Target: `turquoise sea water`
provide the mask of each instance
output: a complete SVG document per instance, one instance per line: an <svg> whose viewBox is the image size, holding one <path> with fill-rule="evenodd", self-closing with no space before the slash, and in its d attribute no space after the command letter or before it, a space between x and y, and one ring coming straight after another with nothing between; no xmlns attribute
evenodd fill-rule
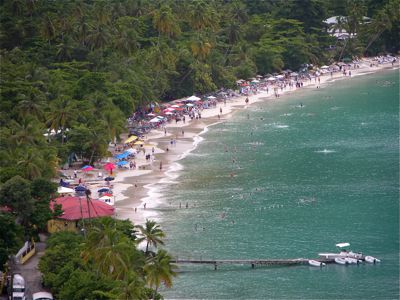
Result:
<svg viewBox="0 0 400 300"><path fill-rule="evenodd" d="M322 269L307 266L279 267L222 266L215 272L212 266L182 266L172 289L162 291L166 298L229 299L399 299L399 80L397 71L386 72L333 82L323 89L299 91L279 100L270 99L239 112L225 123L212 126L203 136L204 140L195 150L179 163L183 165L175 184L164 186L165 204L159 210L160 221L167 236L167 249L179 258L210 259L297 258L316 258L318 252L335 252L335 243L350 242L352 249L382 259L382 264L353 266L329 265Z"/></svg>

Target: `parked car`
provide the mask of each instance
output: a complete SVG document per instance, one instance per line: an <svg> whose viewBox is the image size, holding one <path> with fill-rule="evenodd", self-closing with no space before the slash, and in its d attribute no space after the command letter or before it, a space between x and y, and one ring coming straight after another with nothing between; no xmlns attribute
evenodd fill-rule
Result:
<svg viewBox="0 0 400 300"><path fill-rule="evenodd" d="M23 277L19 274L14 274L12 280L12 295L11 299L16 300L26 300L26 296L25 292L26 288L25 285L25 281Z"/></svg>
<svg viewBox="0 0 400 300"><path fill-rule="evenodd" d="M32 300L54 300L54 299L51 293L47 292L37 292L32 295Z"/></svg>

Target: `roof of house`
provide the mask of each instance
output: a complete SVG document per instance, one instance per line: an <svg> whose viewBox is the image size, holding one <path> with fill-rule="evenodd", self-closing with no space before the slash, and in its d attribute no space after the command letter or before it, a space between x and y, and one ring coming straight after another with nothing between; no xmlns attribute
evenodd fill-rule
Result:
<svg viewBox="0 0 400 300"><path fill-rule="evenodd" d="M90 199L89 201L84 197L76 197L68 196L64 197L59 197L50 202L50 207L53 211L55 203L62 206L63 214L57 218L59 219L70 220L75 220L93 218L101 217L106 216L110 216L114 214L114 208L111 206L99 200Z"/></svg>

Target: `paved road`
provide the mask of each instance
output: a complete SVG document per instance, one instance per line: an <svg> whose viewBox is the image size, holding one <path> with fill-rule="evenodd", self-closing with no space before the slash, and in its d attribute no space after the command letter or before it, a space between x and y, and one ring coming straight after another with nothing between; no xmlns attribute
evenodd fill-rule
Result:
<svg viewBox="0 0 400 300"><path fill-rule="evenodd" d="M31 258L23 265L19 264L14 265L12 272L21 274L25 280L26 284L26 290L27 300L32 299L32 294L44 290L42 286L42 275L38 269L38 265L40 257L44 255L46 244L45 242L37 242L36 245L36 254ZM45 240L45 237L41 237L41 241Z"/></svg>

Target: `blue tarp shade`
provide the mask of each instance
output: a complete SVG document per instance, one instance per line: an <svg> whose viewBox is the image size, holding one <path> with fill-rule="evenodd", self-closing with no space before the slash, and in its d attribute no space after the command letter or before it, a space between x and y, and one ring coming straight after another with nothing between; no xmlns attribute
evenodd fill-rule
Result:
<svg viewBox="0 0 400 300"><path fill-rule="evenodd" d="M128 162L126 161L121 161L116 163L118 164L116 165L120 166L128 164Z"/></svg>
<svg viewBox="0 0 400 300"><path fill-rule="evenodd" d="M124 152L115 156L115 158L119 159L123 159L129 156L131 153L127 151Z"/></svg>
<svg viewBox="0 0 400 300"><path fill-rule="evenodd" d="M102 193L107 192L111 189L107 188L102 188L97 191L100 193Z"/></svg>
<svg viewBox="0 0 400 300"><path fill-rule="evenodd" d="M107 181L111 181L114 180L114 177L107 177L103 180Z"/></svg>
<svg viewBox="0 0 400 300"><path fill-rule="evenodd" d="M76 188L75 186L75 191L86 191L86 188L82 186L77 186Z"/></svg>

